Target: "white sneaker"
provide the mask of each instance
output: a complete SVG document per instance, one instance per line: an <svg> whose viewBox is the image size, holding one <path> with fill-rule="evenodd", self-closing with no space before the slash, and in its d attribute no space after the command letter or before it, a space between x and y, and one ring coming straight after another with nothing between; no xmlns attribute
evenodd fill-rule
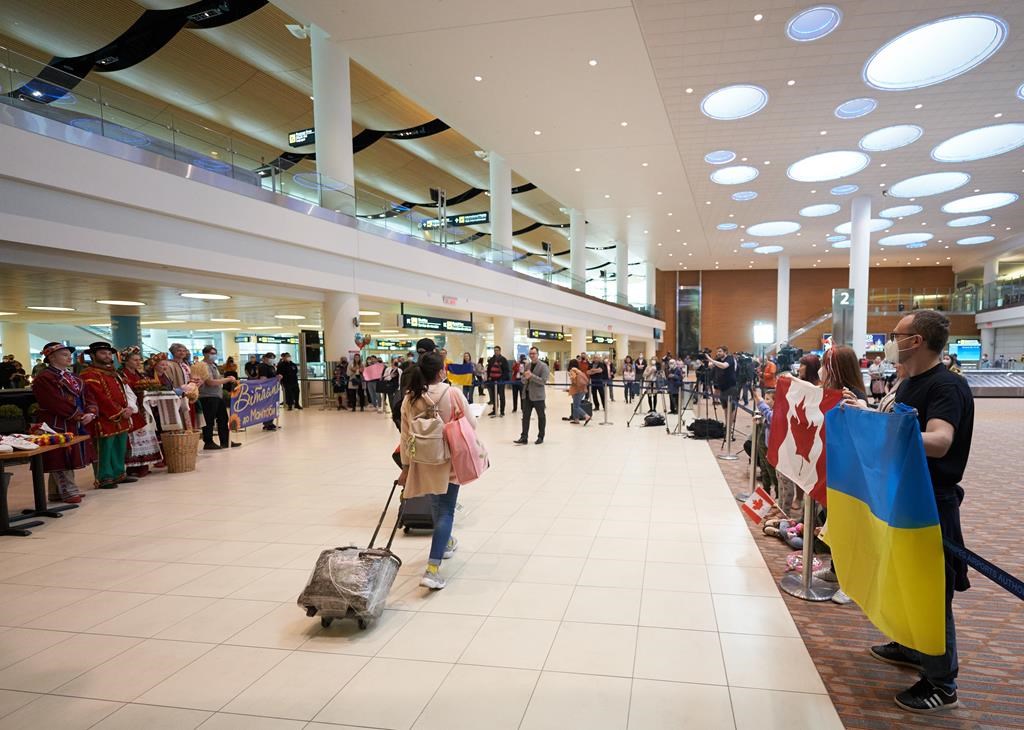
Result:
<svg viewBox="0 0 1024 730"><path fill-rule="evenodd" d="M0 443L10 446L15 450L24 450L26 451L38 449L39 445L15 435L10 435L0 438Z"/></svg>
<svg viewBox="0 0 1024 730"><path fill-rule="evenodd" d="M425 571L419 585L432 590L438 590L443 589L446 585L446 580L437 572Z"/></svg>
<svg viewBox="0 0 1024 730"><path fill-rule="evenodd" d="M449 540L447 544L443 553L442 559L448 559L452 557L454 553L458 548L459 542L453 535Z"/></svg>
<svg viewBox="0 0 1024 730"><path fill-rule="evenodd" d="M841 590L837 590L835 594L833 595L831 600L835 603L841 605L845 605L851 603L853 599L846 594Z"/></svg>

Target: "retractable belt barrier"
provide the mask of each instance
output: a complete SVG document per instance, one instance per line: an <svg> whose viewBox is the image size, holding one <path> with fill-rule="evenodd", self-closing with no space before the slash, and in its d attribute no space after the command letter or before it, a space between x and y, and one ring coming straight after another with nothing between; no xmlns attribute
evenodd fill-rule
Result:
<svg viewBox="0 0 1024 730"><path fill-rule="evenodd" d="M944 539L943 542L946 549L955 556L963 560L971 567L1019 599L1024 600L1024 582L973 552L963 547Z"/></svg>

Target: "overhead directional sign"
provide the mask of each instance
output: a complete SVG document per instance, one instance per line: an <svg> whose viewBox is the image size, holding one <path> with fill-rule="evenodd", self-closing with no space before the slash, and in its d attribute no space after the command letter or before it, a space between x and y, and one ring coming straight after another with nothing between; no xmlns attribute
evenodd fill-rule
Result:
<svg viewBox="0 0 1024 730"><path fill-rule="evenodd" d="M483 211L472 213L447 216L443 219L448 227L455 227L471 225L484 224L489 222L489 211ZM434 218L426 220L420 223L420 228L424 230L436 229L441 227L441 219Z"/></svg>
<svg viewBox="0 0 1024 730"><path fill-rule="evenodd" d="M596 334L592 336L592 342L596 344L612 344L615 342L615 338L609 335L598 335Z"/></svg>
<svg viewBox="0 0 1024 730"><path fill-rule="evenodd" d="M471 333L474 331L472 321L459 320L408 314L402 314L403 328L409 328L423 330L441 331L467 333Z"/></svg>
<svg viewBox="0 0 1024 730"><path fill-rule="evenodd" d="M546 340L565 341L565 334L561 331L553 331L538 329L529 329L529 338L535 340Z"/></svg>
<svg viewBox="0 0 1024 730"><path fill-rule="evenodd" d="M289 133L288 138L289 147L298 147L315 144L315 128L307 128Z"/></svg>

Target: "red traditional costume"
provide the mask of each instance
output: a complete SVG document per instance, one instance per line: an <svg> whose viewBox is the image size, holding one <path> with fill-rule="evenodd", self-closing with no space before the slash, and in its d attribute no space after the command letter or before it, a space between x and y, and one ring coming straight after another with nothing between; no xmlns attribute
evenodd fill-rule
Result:
<svg viewBox="0 0 1024 730"><path fill-rule="evenodd" d="M125 391L126 384L123 378L113 365L103 366L95 362L82 371L82 378L86 385L88 402L97 406L98 417L91 426L97 450L96 488L114 488L120 482L129 480L125 471L125 459L127 448L127 435L131 427L131 416L125 412L128 407L128 400ZM115 352L109 344L100 342L90 345L91 354L103 349Z"/></svg>
<svg viewBox="0 0 1024 730"><path fill-rule="evenodd" d="M135 476L147 476L150 465L159 464L162 460L162 455L154 424L149 423L144 408L145 388L146 384L156 384L158 381L147 378L145 374L129 369L126 365L132 356L139 354L139 348L131 347L121 352L122 365L121 374L135 397L135 411L131 417L131 429L128 436L128 445L126 459L127 472Z"/></svg>

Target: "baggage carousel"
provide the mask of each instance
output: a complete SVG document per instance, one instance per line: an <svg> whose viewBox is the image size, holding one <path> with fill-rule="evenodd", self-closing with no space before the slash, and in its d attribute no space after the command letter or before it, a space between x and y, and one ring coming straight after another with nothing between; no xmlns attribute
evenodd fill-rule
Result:
<svg viewBox="0 0 1024 730"><path fill-rule="evenodd" d="M967 380L974 396L981 397L1024 398L1024 370L998 370L986 369L984 370L966 370L961 373Z"/></svg>

